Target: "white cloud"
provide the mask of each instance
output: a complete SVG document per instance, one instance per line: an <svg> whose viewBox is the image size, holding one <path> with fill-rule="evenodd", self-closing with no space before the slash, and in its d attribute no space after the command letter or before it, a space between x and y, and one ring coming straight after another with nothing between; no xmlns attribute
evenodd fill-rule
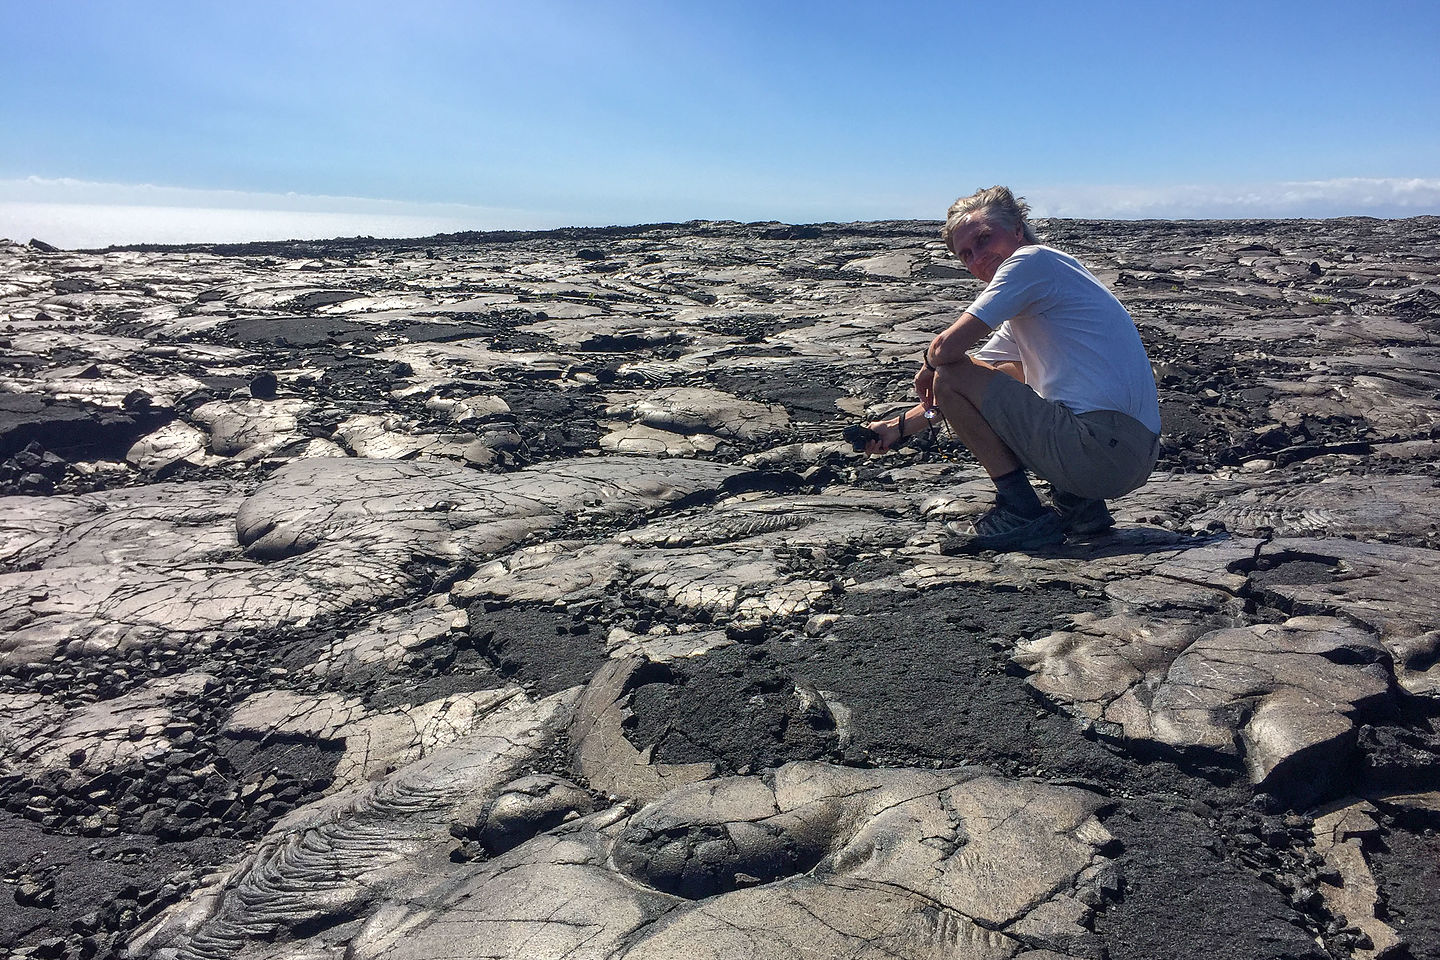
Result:
<svg viewBox="0 0 1440 960"><path fill-rule="evenodd" d="M1408 178L1341 178L1324 180L1290 181L1244 184L1201 184L1144 186L1104 185L1072 185L1041 187L1024 190L1036 217L1203 219L1248 218L1316 218L1348 216L1404 217L1440 213L1440 179Z"/></svg>
<svg viewBox="0 0 1440 960"><path fill-rule="evenodd" d="M366 198L213 190L32 177L0 181L0 236L23 242L32 236L67 249L134 243L244 242L258 240L317 239L349 236L414 237L467 230L504 229L536 229L566 225L560 217L535 211L461 204L410 203Z"/></svg>

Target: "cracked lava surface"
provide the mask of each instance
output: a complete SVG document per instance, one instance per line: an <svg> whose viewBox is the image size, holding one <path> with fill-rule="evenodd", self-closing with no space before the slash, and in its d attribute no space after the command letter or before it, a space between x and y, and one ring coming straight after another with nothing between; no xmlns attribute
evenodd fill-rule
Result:
<svg viewBox="0 0 1440 960"><path fill-rule="evenodd" d="M840 431L903 406L922 345L978 292L924 222L811 225L709 223L441 237L68 252L0 242L0 932L13 957L1020 958L1415 958L1440 956L1434 829L1440 821L1440 452L1440 220L1038 222L1042 241L1078 254L1129 308L1152 356L1166 428L1160 466L1144 488L1114 503L1114 531L1036 554L942 555L946 527L990 505L982 471L951 439L931 434L874 460L852 454Z"/></svg>

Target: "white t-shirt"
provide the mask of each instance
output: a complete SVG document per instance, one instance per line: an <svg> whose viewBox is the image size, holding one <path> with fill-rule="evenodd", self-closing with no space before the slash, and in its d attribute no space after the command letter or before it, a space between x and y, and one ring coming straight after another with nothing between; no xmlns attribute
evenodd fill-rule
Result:
<svg viewBox="0 0 1440 960"><path fill-rule="evenodd" d="M1150 363L1132 318L1115 297L1073 257L1047 246L1024 245L1002 263L991 282L967 310L996 331L974 356L988 362L1021 361L1027 383L1043 398L1060 402L1077 414L1106 409L1126 414L1159 435L1161 428L1157 391Z"/></svg>

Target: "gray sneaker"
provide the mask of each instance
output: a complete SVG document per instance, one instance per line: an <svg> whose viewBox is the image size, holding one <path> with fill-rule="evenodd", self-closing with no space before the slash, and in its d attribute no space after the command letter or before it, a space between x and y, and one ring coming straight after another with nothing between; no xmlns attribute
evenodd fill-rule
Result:
<svg viewBox="0 0 1440 960"><path fill-rule="evenodd" d="M1063 530L1070 535L1085 536L1101 533L1114 525L1115 521L1103 499L1086 499L1061 491L1052 489L1052 501L1062 523Z"/></svg>
<svg viewBox="0 0 1440 960"><path fill-rule="evenodd" d="M947 538L941 545L941 553L948 555L974 553L984 551L1023 551L1059 545L1065 537L1060 518L1053 510L1047 509L1037 516L1027 517L1002 506L996 506L975 521L973 534Z"/></svg>

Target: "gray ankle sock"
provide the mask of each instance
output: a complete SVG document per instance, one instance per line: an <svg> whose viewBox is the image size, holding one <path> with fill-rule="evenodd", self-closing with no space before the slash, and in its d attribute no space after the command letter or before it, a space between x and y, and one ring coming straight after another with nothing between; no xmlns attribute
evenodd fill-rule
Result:
<svg viewBox="0 0 1440 960"><path fill-rule="evenodd" d="M1018 469L1003 476L992 479L997 491L997 503L1023 516L1037 516L1044 512L1045 508L1034 491L1023 469Z"/></svg>

